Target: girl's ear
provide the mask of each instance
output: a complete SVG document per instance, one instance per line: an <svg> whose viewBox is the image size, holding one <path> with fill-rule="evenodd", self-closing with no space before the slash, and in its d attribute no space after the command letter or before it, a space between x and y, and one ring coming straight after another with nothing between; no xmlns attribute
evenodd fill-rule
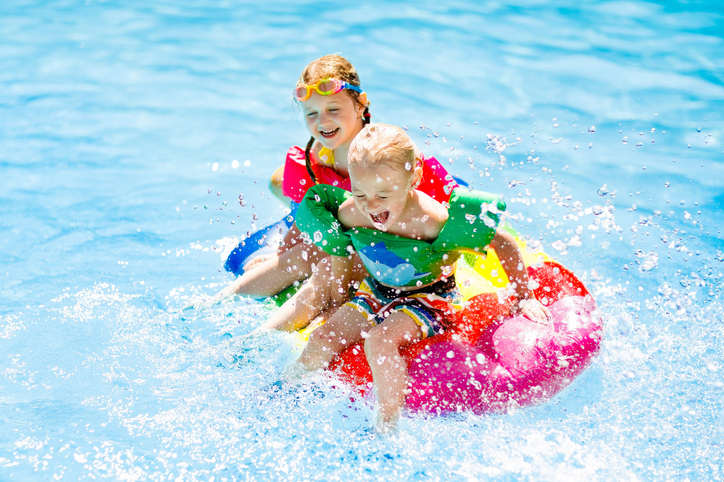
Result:
<svg viewBox="0 0 724 482"><path fill-rule="evenodd" d="M358 97L358 101L356 104L356 109L358 113L362 113L369 104L369 103L366 92L362 92Z"/></svg>

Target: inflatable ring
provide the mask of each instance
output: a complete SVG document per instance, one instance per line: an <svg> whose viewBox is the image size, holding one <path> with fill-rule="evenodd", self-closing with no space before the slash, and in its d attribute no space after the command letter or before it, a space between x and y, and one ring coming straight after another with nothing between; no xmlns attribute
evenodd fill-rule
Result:
<svg viewBox="0 0 724 482"><path fill-rule="evenodd" d="M567 386L588 366L599 351L603 333L602 319L588 290L568 269L553 261L546 261L537 267L528 267L529 278L539 285L534 291L538 299L549 308L553 319L546 325L534 322L521 315L510 316L511 300L499 300L496 293L480 293L469 300L449 330L405 348L400 352L408 364L409 392L406 398L407 407L414 411L436 412L469 411L476 413L501 412L546 401ZM359 343L347 349L334 359L329 368L362 394L372 387L371 371L365 357L363 344Z"/></svg>

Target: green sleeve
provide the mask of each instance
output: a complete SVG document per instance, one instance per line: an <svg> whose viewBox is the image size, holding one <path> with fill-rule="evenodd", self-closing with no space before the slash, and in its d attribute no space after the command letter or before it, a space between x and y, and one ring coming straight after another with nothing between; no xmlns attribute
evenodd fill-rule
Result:
<svg viewBox="0 0 724 482"><path fill-rule="evenodd" d="M497 228L500 223L500 215L507 207L498 195L472 190L457 188L453 192L449 201L448 218L439 236L433 244L433 249L437 251L482 248L487 247L495 235Z"/></svg>
<svg viewBox="0 0 724 482"><path fill-rule="evenodd" d="M296 223L299 229L310 237L316 245L323 249L328 254L338 256L346 256L352 252L352 245L349 236L343 232L343 228L337 218L339 206L352 195L343 189L328 185L320 184L310 188L305 195L296 213Z"/></svg>

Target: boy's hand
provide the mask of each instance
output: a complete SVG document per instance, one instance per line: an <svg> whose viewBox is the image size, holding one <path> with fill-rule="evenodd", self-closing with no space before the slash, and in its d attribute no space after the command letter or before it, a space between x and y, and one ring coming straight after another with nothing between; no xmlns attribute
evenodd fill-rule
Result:
<svg viewBox="0 0 724 482"><path fill-rule="evenodd" d="M533 321L540 323L548 323L551 319L551 314L547 307L540 303L537 299L533 298L520 301L518 306L521 313L525 316Z"/></svg>

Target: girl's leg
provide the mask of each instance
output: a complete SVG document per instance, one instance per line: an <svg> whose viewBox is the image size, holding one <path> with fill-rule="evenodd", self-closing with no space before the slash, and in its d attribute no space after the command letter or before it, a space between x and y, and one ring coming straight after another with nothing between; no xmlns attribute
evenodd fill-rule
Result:
<svg viewBox="0 0 724 482"><path fill-rule="evenodd" d="M300 288L295 294L270 316L268 320L260 329L267 330L275 330L293 331L302 328L308 324L328 308L330 299L330 291L333 287L330 278L329 267L331 258L327 257L319 262L312 270L312 275Z"/></svg>
<svg viewBox="0 0 724 482"><path fill-rule="evenodd" d="M375 327L369 334L365 341L365 352L367 360L371 369L378 403L377 430L384 433L393 430L403 408L408 380L408 369L405 361L400 354L400 348L413 343L422 339L422 330L409 315L399 311L392 313L382 324Z"/></svg>
<svg viewBox="0 0 724 482"><path fill-rule="evenodd" d="M364 331L368 331L372 326L363 314L351 307L344 305L326 323L312 332L308 343L299 359L298 363L302 365L305 370L310 371L326 367L337 354L362 339Z"/></svg>
<svg viewBox="0 0 724 482"><path fill-rule="evenodd" d="M220 299L237 294L264 297L273 295L297 281L302 280L310 276L313 264L318 261L320 252L316 247L302 243L298 243L290 249L272 256L256 264L219 293L216 297Z"/></svg>
<svg viewBox="0 0 724 482"><path fill-rule="evenodd" d="M333 302L332 290L340 290L339 284L331 278L330 269L330 258L328 257L318 263L314 269L311 277L296 293L277 310L260 329L273 329L291 331L305 327L316 318L320 316L332 316L339 305ZM359 284L368 274L358 257L353 260L354 267L351 273L351 283ZM348 291L348 285L340 288ZM345 295L345 301L349 300Z"/></svg>

